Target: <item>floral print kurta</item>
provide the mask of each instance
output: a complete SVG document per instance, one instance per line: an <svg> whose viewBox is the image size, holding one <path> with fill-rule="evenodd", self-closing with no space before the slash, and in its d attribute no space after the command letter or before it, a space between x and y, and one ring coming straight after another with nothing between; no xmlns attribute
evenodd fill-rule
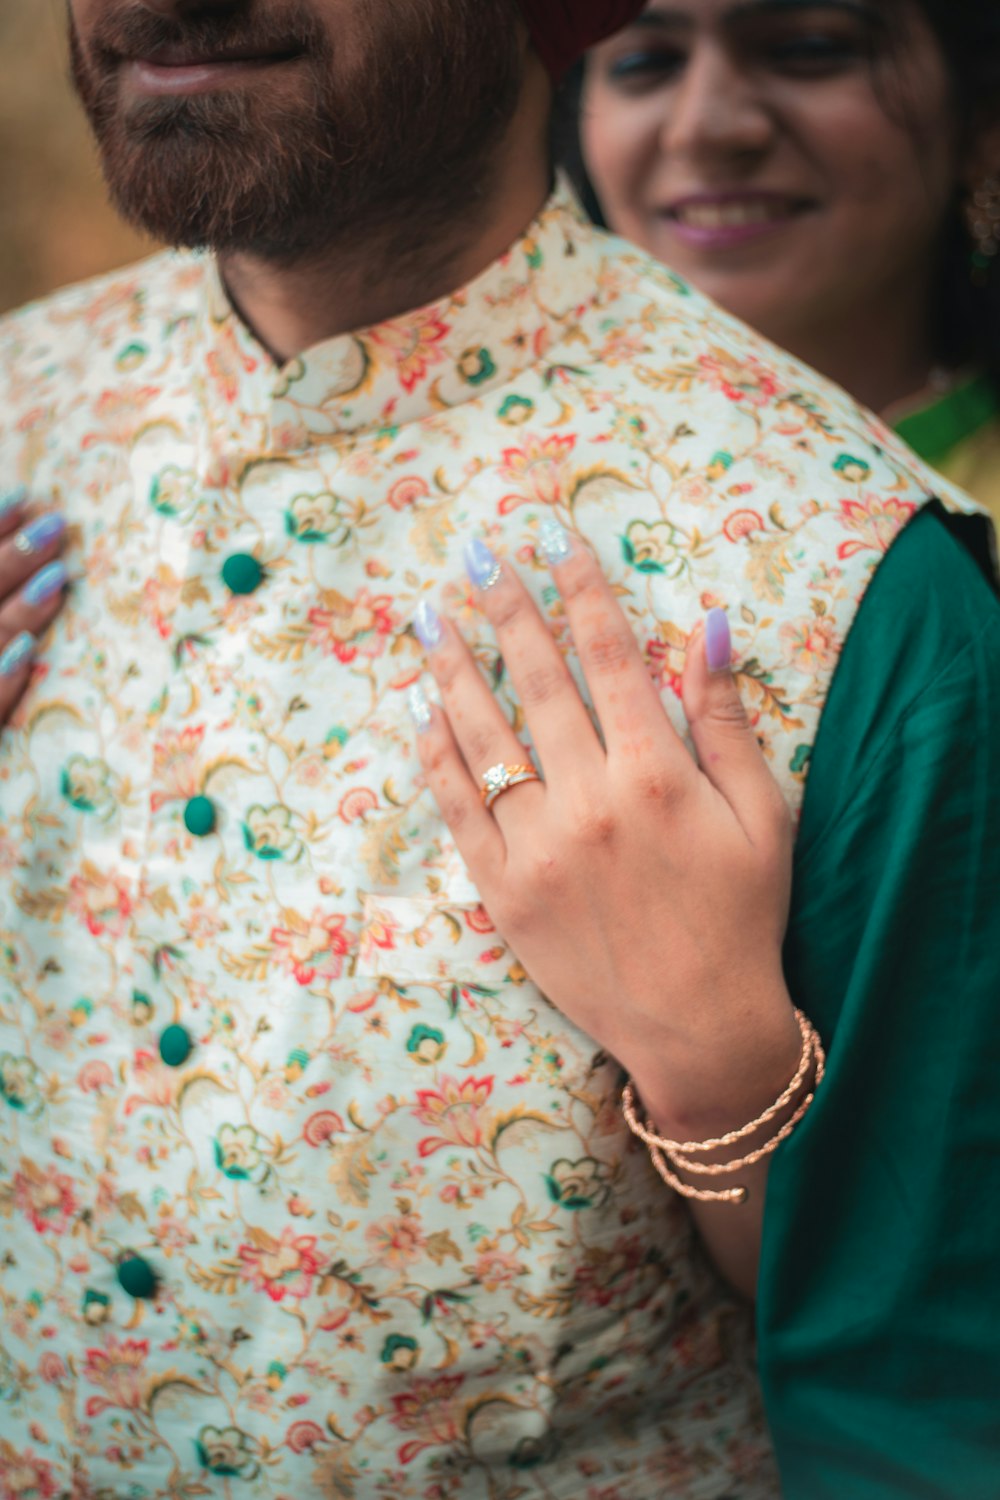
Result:
<svg viewBox="0 0 1000 1500"><path fill-rule="evenodd" d="M462 543L476 533L521 567L569 650L557 598L533 546L541 517L554 513L595 547L643 644L672 716L689 631L712 603L729 607L747 696L777 776L797 806L819 717L842 643L875 564L933 487L917 463L852 403L723 315L659 266L589 228L561 191L511 253L453 299L370 331L323 344L278 372L227 304L210 260L171 253L8 318L0 339L2 473L68 513L77 583L0 755L0 1497L54 1496L535 1500L773 1500L776 1490L752 1367L750 1316L724 1291L694 1241L687 1209L664 1189L621 1125L617 1067L545 1002L494 929L419 778L405 696L423 668L410 620L428 595L456 613L510 715L520 717L490 635L471 607L460 563Z"/></svg>

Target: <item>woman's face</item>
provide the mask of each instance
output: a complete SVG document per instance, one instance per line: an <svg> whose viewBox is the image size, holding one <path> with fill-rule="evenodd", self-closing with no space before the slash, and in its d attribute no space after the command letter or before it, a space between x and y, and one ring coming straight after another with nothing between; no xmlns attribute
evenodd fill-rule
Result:
<svg viewBox="0 0 1000 1500"><path fill-rule="evenodd" d="M945 64L933 34L913 0L888 9L860 0L654 0L635 24L593 52L588 68L583 121L584 153L599 197L612 227L656 255L742 318L791 348L811 350L815 337L864 315L881 316L905 298L917 318L927 295L937 243L956 188L956 147Z"/></svg>

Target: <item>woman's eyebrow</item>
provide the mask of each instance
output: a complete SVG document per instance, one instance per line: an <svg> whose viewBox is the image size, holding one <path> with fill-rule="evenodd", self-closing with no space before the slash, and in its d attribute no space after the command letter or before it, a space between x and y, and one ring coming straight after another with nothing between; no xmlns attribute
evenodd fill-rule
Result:
<svg viewBox="0 0 1000 1500"><path fill-rule="evenodd" d="M864 0L738 0L719 18L725 23L763 15L816 11L837 11L870 21L873 14L873 7ZM629 24L628 30L644 29L689 28L694 26L697 19L693 10L661 6L656 6L645 11Z"/></svg>

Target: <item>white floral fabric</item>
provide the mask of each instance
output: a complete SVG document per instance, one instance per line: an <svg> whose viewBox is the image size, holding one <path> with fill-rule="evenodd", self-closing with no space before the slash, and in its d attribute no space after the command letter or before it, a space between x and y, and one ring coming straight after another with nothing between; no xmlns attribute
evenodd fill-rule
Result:
<svg viewBox="0 0 1000 1500"><path fill-rule="evenodd" d="M317 348L279 371L230 309L210 260L170 253L7 318L0 332L0 472L69 515L75 586L0 755L0 1497L404 1500L774 1500L777 1490L753 1372L750 1317L723 1289L694 1241L687 1209L665 1190L621 1125L617 1067L548 1005L497 935L419 778L404 698L423 668L410 620L426 596L454 612L512 717L522 722L496 649L462 581L461 544L476 534L521 568L570 653L556 594L534 548L539 521L553 513L597 550L680 726L677 686L690 629L713 603L729 608L746 696L782 787L797 806L831 673L873 570L901 527L939 486L881 425L635 251L589 228L562 190L511 253L449 301ZM145 1296L122 1287L136 1265L150 1273Z"/></svg>

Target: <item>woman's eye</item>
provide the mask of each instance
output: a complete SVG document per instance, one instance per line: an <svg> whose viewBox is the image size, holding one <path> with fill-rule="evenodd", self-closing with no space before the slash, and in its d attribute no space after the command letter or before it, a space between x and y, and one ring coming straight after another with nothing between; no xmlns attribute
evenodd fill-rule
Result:
<svg viewBox="0 0 1000 1500"><path fill-rule="evenodd" d="M768 61L786 71L820 73L837 71L855 64L864 55L861 43L842 36L808 34L772 43L766 50Z"/></svg>
<svg viewBox="0 0 1000 1500"><path fill-rule="evenodd" d="M609 65L608 74L611 81L626 86L639 86L671 76L680 70L684 62L684 56L678 51L673 49L657 48L626 54L616 59Z"/></svg>

